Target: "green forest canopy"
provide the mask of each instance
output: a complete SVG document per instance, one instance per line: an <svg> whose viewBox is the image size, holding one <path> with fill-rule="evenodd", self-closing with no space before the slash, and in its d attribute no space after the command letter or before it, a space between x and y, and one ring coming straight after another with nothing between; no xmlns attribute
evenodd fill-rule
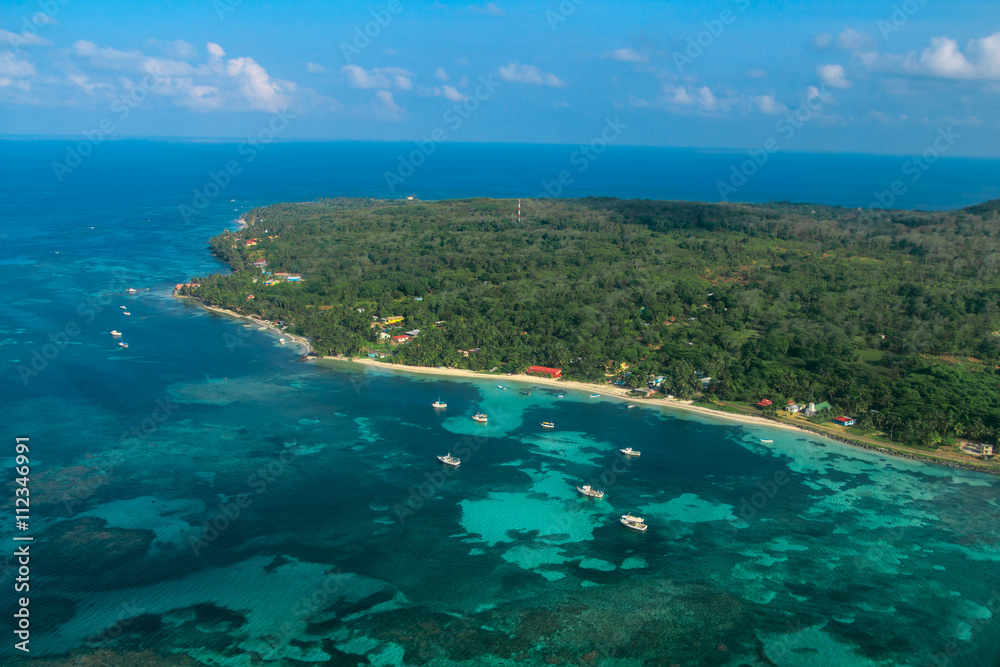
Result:
<svg viewBox="0 0 1000 667"><path fill-rule="evenodd" d="M514 370L537 364L562 368L567 377L604 381L607 368L629 363L632 383L641 384L649 374L664 375L666 392L689 398L699 386L695 370L713 378L710 393L725 400L826 401L909 444L929 446L953 436L995 440L1000 430L1000 204L993 202L952 212L877 211L782 203L755 205L599 198L525 201L522 223L517 223L516 201L480 198L437 202L347 199L267 206L248 213L246 229L212 238L212 250L231 265L234 274L202 277L193 293L204 302L291 323L293 331L312 338L317 353L354 355L391 348L371 325L373 316L405 315L402 330L420 328L419 337L391 349L394 360L404 364ZM303 282L265 286L258 259L267 259L264 271L301 273ZM480 349L467 357L458 350Z"/></svg>

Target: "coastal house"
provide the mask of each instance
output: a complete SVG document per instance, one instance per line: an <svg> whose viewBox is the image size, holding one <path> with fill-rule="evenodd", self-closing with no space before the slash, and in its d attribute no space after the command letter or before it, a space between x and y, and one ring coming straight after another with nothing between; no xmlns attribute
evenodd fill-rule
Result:
<svg viewBox="0 0 1000 667"><path fill-rule="evenodd" d="M699 382L703 391L707 391L711 387L712 381L712 377L703 377L699 379Z"/></svg>
<svg viewBox="0 0 1000 667"><path fill-rule="evenodd" d="M409 331L405 332L405 334L414 337L420 334L420 329L414 329Z"/></svg>
<svg viewBox="0 0 1000 667"><path fill-rule="evenodd" d="M383 332L379 332L379 338L380 340L384 340L392 337L389 333L382 331Z"/></svg>
<svg viewBox="0 0 1000 667"><path fill-rule="evenodd" d="M993 445L977 443L969 443L962 449L967 453L984 457L992 457L994 452L994 447Z"/></svg>
<svg viewBox="0 0 1000 667"><path fill-rule="evenodd" d="M410 340L412 336L404 335L400 335L392 336L392 343L397 344L403 343Z"/></svg>
<svg viewBox="0 0 1000 667"><path fill-rule="evenodd" d="M286 279L288 281L293 282L297 282L301 281L301 276L299 275L288 275Z"/></svg>
<svg viewBox="0 0 1000 667"><path fill-rule="evenodd" d="M772 406L773 402L770 400L765 398L757 402L755 405L760 408L767 408Z"/></svg>
<svg viewBox="0 0 1000 667"><path fill-rule="evenodd" d="M533 365L528 367L526 371L529 374L540 374L547 375L555 379L558 379L562 377L562 373L561 369Z"/></svg>
<svg viewBox="0 0 1000 667"><path fill-rule="evenodd" d="M354 309L359 313L363 313L365 312L365 308L361 307Z"/></svg>
<svg viewBox="0 0 1000 667"><path fill-rule="evenodd" d="M251 247L256 246L258 242L258 238L253 238L245 241L245 247Z"/></svg>
<svg viewBox="0 0 1000 667"><path fill-rule="evenodd" d="M846 416L841 416L833 419L834 422L840 425L845 426L853 426L856 422L855 418Z"/></svg>
<svg viewBox="0 0 1000 667"><path fill-rule="evenodd" d="M379 318L379 321L384 324L393 324L401 322L405 319L403 316L389 316L387 317L383 317Z"/></svg>
<svg viewBox="0 0 1000 667"><path fill-rule="evenodd" d="M801 409L799 405L793 401L789 401L787 407L786 405L785 410L791 413L798 413Z"/></svg>
<svg viewBox="0 0 1000 667"><path fill-rule="evenodd" d="M267 266L268 263L266 259L259 259L255 261L254 262L254 266L261 268L265 266Z"/></svg>

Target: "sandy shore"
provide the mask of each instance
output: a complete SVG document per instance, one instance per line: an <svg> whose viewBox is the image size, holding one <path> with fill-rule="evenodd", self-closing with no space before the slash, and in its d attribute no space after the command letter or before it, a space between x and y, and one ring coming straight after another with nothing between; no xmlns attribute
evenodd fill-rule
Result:
<svg viewBox="0 0 1000 667"><path fill-rule="evenodd" d="M273 323L223 308L208 305L193 297L188 297L181 295L174 295L179 298L188 298L192 300L205 310L216 313L221 314L248 322L253 323L258 327L262 327L279 338L284 338L286 343L290 343L298 348L299 354L304 355L311 353L312 349L307 339L303 337L288 333L282 330Z"/></svg>
<svg viewBox="0 0 1000 667"><path fill-rule="evenodd" d="M547 386L618 398L627 403L698 413L720 419L778 429L797 431L817 435L795 426L781 423L761 417L733 414L694 405L689 401L663 398L641 398L628 395L630 390L609 385L550 378L523 374L507 375L439 367L421 367L390 364L369 358L321 357L321 359L356 363L371 366L390 371L451 377L495 380L499 384L507 385L512 382L528 383L538 386Z"/></svg>

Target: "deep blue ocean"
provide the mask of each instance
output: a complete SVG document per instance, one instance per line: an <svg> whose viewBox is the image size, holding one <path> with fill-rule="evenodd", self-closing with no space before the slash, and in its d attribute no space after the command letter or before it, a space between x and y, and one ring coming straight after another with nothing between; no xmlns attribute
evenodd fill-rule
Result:
<svg viewBox="0 0 1000 667"><path fill-rule="evenodd" d="M174 284L227 268L209 255L207 242L255 205L338 196L535 197L567 170L562 195L718 200L717 184L745 154L613 146L578 172L572 146L441 145L393 192L385 180L413 144L273 144L249 150L236 144L121 142L99 143L69 171L52 169L77 141L0 142L0 414L6 458L1 584L10 592L17 575L13 535L31 535L30 592L4 595L6 619L19 595L30 595L30 657L57 659L43 664L227 665L481 665L722 666L1000 665L1000 478L887 457L793 432L644 407L629 411L619 400L537 388L528 397L489 380L449 380L339 362L303 363L271 334L171 297ZM732 198L748 201L788 200L865 208L897 178L907 182L897 206L944 210L1000 197L1000 161L943 158L910 182L905 157L777 154ZM31 528L19 532L14 526L14 437L30 437ZM650 527L644 535L627 530L616 519L624 512L642 513ZM0 663L17 664L16 636L5 629ZM444 470L434 457L453 449L464 459L458 471ZM588 481L607 490L604 500L585 499L573 487ZM643 453L626 464L614 453L626 445ZM486 427L470 421L477 409L491 415ZM110 330L121 331L130 348L121 350Z"/></svg>

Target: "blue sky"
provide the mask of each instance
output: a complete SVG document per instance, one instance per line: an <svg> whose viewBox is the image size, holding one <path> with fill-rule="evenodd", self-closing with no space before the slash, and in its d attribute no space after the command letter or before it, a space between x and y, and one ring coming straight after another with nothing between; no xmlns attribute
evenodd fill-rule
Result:
<svg viewBox="0 0 1000 667"><path fill-rule="evenodd" d="M620 144L751 149L769 144L781 150L915 154L932 147L941 130L952 131L951 155L1000 156L1000 3L965 0L850 0L803 2L732 0L709 2L600 2L596 0L501 0L477 3L400 0L350 2L219 0L156 3L68 0L5 1L0 7L0 134L76 136L103 131L112 137L244 138L255 134L282 114L281 139L412 141L431 139L474 142L586 143L600 136L609 118L628 126L616 139Z"/></svg>

